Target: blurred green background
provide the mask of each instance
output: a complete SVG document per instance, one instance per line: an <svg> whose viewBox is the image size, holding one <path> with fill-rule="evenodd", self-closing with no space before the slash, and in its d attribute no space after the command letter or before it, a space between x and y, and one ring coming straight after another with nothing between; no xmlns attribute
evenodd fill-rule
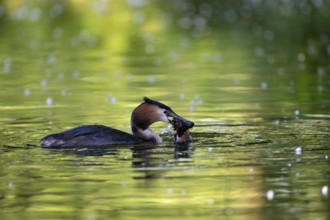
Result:
<svg viewBox="0 0 330 220"><path fill-rule="evenodd" d="M329 1L316 0L310 1L263 1L259 0L225 1L157 1L138 0L116 1L97 0L93 1L18 1L12 0L0 2L0 58L2 62L1 75L1 99L4 105L22 103L27 101L26 95L31 95L29 101L38 105L49 97L53 104L85 103L100 96L110 102L140 100L143 95L164 100L185 100L185 106L200 98L206 106L215 102L231 109L230 103L279 103L283 106L308 103L329 103L329 79L330 33ZM322 113L329 112L325 108L316 108ZM315 111L314 106L309 106L307 111ZM241 108L254 108L249 105Z"/></svg>

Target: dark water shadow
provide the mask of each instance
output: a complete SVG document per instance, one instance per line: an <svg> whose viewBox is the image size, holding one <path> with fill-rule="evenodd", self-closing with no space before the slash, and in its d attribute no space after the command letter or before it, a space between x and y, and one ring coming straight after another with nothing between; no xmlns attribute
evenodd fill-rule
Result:
<svg viewBox="0 0 330 220"><path fill-rule="evenodd" d="M139 175L132 178L135 179L152 179L167 178L166 173L174 169L178 169L179 167L177 163L182 163L183 159L187 164L187 161L192 161L191 157L194 152L194 148L188 143L186 144L174 144L174 149L173 146L168 146L149 148L148 149L144 148L136 147L132 148L132 166ZM186 160L190 158L191 160Z"/></svg>
<svg viewBox="0 0 330 220"><path fill-rule="evenodd" d="M149 144L117 146L93 147L81 147L59 148L45 148L44 150L52 154L72 155L80 157L94 157L111 156L110 160L114 160L119 161L123 160L122 155L122 151L131 151L131 157L125 158L125 161L131 161L130 167L138 174L132 178L135 179L152 179L165 178L167 172L177 168L179 163L185 163L192 161L191 156L194 152L194 148L188 143L182 144L168 143L168 142L163 145L153 145ZM89 163L85 165L106 165L102 163L95 162L95 164Z"/></svg>

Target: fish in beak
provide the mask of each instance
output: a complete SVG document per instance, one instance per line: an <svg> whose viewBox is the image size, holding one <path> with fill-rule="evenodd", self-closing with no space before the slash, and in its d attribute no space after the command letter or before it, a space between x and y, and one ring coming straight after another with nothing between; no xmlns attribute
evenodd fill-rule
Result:
<svg viewBox="0 0 330 220"><path fill-rule="evenodd" d="M166 117L169 123L171 123L174 129L174 138L176 143L183 143L188 142L192 140L192 138L189 133L189 129L193 128L195 123L191 121L178 115L169 107L163 104L156 101L151 100L145 97L145 101L149 102L150 103L151 102L161 108L163 113Z"/></svg>
<svg viewBox="0 0 330 220"><path fill-rule="evenodd" d="M169 112L167 116L169 121L172 125L174 130L174 138L176 143L183 143L188 142L192 140L192 138L189 133L189 129L193 128L194 124L193 122L186 119L180 116L179 116L173 112Z"/></svg>
<svg viewBox="0 0 330 220"><path fill-rule="evenodd" d="M172 111L168 111L168 112L164 114L166 114L169 121L173 126L175 128L173 129L180 128L180 130L186 130L194 127L194 122L188 120L182 117L177 115L177 114Z"/></svg>
<svg viewBox="0 0 330 220"><path fill-rule="evenodd" d="M184 143L188 142L192 140L192 137L190 136L189 129L193 127L194 125L194 123L189 121L190 122L185 121L180 118L175 118L172 120L172 124L174 129L174 139L176 143Z"/></svg>

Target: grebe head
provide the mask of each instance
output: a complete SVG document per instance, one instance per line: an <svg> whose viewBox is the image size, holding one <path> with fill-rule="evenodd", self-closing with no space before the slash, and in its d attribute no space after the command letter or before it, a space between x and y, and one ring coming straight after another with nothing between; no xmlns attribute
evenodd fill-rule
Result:
<svg viewBox="0 0 330 220"><path fill-rule="evenodd" d="M144 97L144 102L139 105L132 113L131 120L131 126L133 134L138 136L144 139L149 141L153 141L157 143L161 143L161 138L148 127L155 122L160 121L167 122L173 124L173 121L179 121L188 129L193 127L194 123L178 115L169 107L157 101Z"/></svg>

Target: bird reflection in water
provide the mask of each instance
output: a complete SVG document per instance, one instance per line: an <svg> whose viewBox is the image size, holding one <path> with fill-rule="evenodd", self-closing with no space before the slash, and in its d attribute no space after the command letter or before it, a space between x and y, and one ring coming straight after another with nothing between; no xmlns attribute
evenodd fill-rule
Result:
<svg viewBox="0 0 330 220"><path fill-rule="evenodd" d="M174 132L173 133L175 142L174 143L174 150L170 157L169 156L168 148L148 148L142 147L137 146L132 149L133 153L132 160L132 167L136 169L136 172L142 173L144 175L133 177L136 179L152 179L165 178L165 173L171 170L172 167L176 167L180 163L188 163L192 161L190 158L191 154L194 152L194 148L189 145L192 139L189 132L189 128L186 124L181 121L177 119L173 119L172 123L174 128Z"/></svg>
<svg viewBox="0 0 330 220"><path fill-rule="evenodd" d="M132 153L132 168L138 173L143 174L132 178L136 179L150 179L165 178L165 174L173 168L178 166L178 164L187 163L191 162L190 156L193 154L194 150L190 145L192 138L189 131L194 125L194 123L180 117L173 117L173 119L168 121L172 124L174 130L172 134L174 137L174 150L172 150L172 146L158 146L149 142L134 145L131 149ZM74 148L52 148L52 152L59 152L67 154L72 154L84 156L95 156L112 155L117 156L124 147L120 146L115 146L83 147L79 146Z"/></svg>

